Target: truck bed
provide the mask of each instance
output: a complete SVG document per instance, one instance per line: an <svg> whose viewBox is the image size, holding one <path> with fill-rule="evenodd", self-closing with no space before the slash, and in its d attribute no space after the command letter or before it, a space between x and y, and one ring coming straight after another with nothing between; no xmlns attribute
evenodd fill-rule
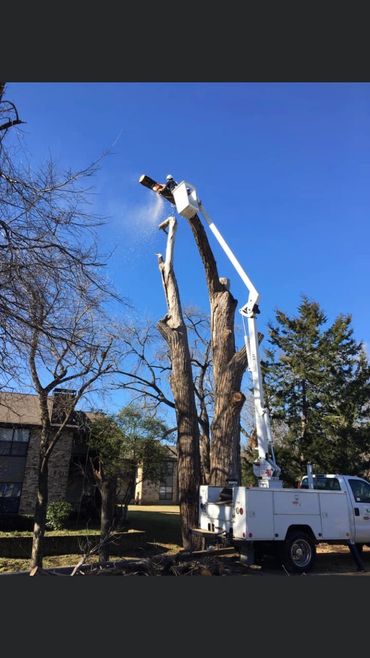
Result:
<svg viewBox="0 0 370 658"><path fill-rule="evenodd" d="M254 541L280 541L284 540L290 528L308 526L317 541L348 541L351 535L350 518L346 493L342 491L321 491L309 489L274 489L235 487L233 499L228 505L217 505L217 497L220 487L201 487L200 530L217 534L221 532L228 533L232 530L233 537L237 540Z"/></svg>

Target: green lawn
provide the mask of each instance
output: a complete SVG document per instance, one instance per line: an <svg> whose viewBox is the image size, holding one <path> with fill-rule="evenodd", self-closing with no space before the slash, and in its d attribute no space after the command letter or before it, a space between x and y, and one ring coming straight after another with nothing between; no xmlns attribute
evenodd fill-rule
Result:
<svg viewBox="0 0 370 658"><path fill-rule="evenodd" d="M181 536L179 510L179 506L154 506L130 505L128 508L128 528L138 530L145 530L147 541L152 542L177 545L181 548Z"/></svg>
<svg viewBox="0 0 370 658"><path fill-rule="evenodd" d="M128 507L128 519L127 530L137 530L146 531L142 543L138 545L136 549L130 549L121 557L145 557L161 553L176 552L181 549L181 538L179 510L178 506L139 506L133 505ZM69 554L57 556L45 556L43 568L51 568L61 566L76 565L81 556ZM29 570L29 560L2 557L0 561L0 573ZM62 536L69 534L98 534L99 530L65 530L54 532L50 531L46 534ZM0 536L12 537L29 536L33 533L16 531L12 532L0 532Z"/></svg>

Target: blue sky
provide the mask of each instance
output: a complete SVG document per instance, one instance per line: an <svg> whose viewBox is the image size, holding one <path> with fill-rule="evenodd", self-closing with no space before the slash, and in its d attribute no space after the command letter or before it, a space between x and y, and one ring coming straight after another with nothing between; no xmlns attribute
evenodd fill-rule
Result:
<svg viewBox="0 0 370 658"><path fill-rule="evenodd" d="M155 195L137 183L143 172L160 181L170 172L177 181L184 179L194 184L209 214L261 294L259 329L266 334L266 323L273 319L275 307L294 314L302 293L318 301L332 322L338 313L352 313L355 337L370 346L369 244L370 240L370 84L338 83L8 83L7 98L16 103L21 118L26 122L22 139L35 165L52 154L61 166L84 167L110 148L95 181L94 209L107 218L107 224L100 232L99 240L104 251L115 250L109 268L109 276L120 293L131 300L139 316L157 319L165 313L165 303L155 253L165 251L165 236L156 226L170 214L170 206L157 207ZM180 218L175 263L183 304L208 308L206 288L199 258L187 222ZM220 273L231 278L231 289L242 306L248 297L246 289L210 233Z"/></svg>

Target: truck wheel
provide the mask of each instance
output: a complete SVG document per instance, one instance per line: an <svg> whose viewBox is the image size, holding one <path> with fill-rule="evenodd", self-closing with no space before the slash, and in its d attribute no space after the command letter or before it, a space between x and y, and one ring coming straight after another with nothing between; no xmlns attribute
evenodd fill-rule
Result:
<svg viewBox="0 0 370 658"><path fill-rule="evenodd" d="M308 533L297 531L289 533L283 545L282 555L283 563L287 570L298 573L302 573L312 569L316 556L316 549L314 541Z"/></svg>

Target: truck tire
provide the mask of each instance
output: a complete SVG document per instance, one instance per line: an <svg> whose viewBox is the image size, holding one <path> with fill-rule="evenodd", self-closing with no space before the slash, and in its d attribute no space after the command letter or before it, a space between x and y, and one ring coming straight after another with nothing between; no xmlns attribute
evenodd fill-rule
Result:
<svg viewBox="0 0 370 658"><path fill-rule="evenodd" d="M282 547L282 560L284 565L288 571L298 573L303 573L312 569L316 558L316 546L311 536L307 533L303 531L293 531L287 535L286 539Z"/></svg>

